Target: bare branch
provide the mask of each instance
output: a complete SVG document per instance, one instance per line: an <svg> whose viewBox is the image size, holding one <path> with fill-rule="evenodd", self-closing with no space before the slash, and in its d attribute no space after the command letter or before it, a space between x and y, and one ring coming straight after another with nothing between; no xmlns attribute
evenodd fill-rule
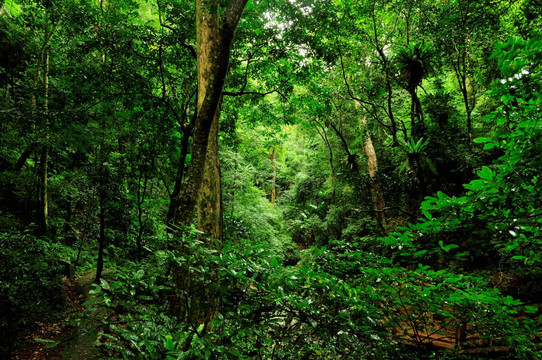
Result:
<svg viewBox="0 0 542 360"><path fill-rule="evenodd" d="M233 97L245 95L254 95L263 96L261 97L268 95L272 93L276 93L280 95L283 99L283 100L288 101L287 97L277 89L275 89L264 93L260 92L252 91L245 91L233 92L225 91L221 94L227 96L233 96Z"/></svg>

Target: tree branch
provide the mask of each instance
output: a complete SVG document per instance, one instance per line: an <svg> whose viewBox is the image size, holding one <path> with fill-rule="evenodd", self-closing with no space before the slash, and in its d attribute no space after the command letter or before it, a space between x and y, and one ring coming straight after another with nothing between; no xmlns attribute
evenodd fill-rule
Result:
<svg viewBox="0 0 542 360"><path fill-rule="evenodd" d="M285 101L288 101L287 97L277 89L275 89L264 93L260 92L252 91L242 91L236 92L224 91L222 94L225 96L231 96L235 97L245 95L254 95L263 96L261 97L268 95L272 93L276 93L280 95Z"/></svg>
<svg viewBox="0 0 542 360"><path fill-rule="evenodd" d="M230 0L226 10L222 16L222 30L230 32L233 34L241 18L244 9L248 1L249 0Z"/></svg>
<svg viewBox="0 0 542 360"><path fill-rule="evenodd" d="M158 13L159 21L161 27L171 30L173 33L177 33L177 29L176 29L169 25L164 23L162 20L161 13L161 9L160 2L161 1L157 0ZM195 60L197 59L197 54L195 49L193 46L182 41L179 41L179 45L184 48L188 50L192 58Z"/></svg>
<svg viewBox="0 0 542 360"><path fill-rule="evenodd" d="M378 117L376 109L379 108L385 112L387 111L383 106L379 105L378 106L372 102L366 101L354 95L346 76L345 70L344 63L340 46L338 48L340 61L341 63L341 67L343 79L347 88L348 95L351 99L356 101L362 105L367 112L373 116L377 122L383 126L391 130L391 126L386 124L382 123ZM373 108L374 113L368 110L366 106L369 106Z"/></svg>

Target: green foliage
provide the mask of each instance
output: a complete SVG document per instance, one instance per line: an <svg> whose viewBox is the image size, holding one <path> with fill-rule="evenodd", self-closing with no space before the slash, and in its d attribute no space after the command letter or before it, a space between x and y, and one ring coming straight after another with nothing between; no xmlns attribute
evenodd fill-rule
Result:
<svg viewBox="0 0 542 360"><path fill-rule="evenodd" d="M487 343L509 347L508 358L535 358L540 339L534 309L502 294L480 278L465 274L483 269L487 280L502 274L501 292L540 303L541 230L541 146L542 40L540 34L527 34L540 23L540 11L529 0L508 4L492 1L382 1L366 0L249 2L235 35L222 103L220 142L224 240L215 250L206 249L207 239L199 237L165 238L166 207L183 183L190 165L197 99L195 7L194 1L3 1L0 6L0 261L3 267L0 289L1 352L7 353L16 329L58 309L62 299L58 278L58 258L77 259L78 270L95 268L97 239L105 240L105 264L118 270L94 291L110 315L101 342L112 357L129 359L342 358L396 359L464 357L455 351L438 351L424 345L423 332L440 333L466 324ZM175 290L171 268L180 268L201 288L220 298L219 310L208 327L194 327L169 315L168 302ZM50 237L37 239L29 234L39 214L38 173L47 162ZM374 218L375 198L382 194L386 227L379 227ZM523 35L498 45L496 54L490 57L494 40L513 34ZM377 161L366 154L368 139L373 143ZM500 69L504 77L486 92ZM513 317L521 313L529 313L520 324ZM375 238L387 230L392 233L378 242ZM472 133L484 135L470 143ZM271 205L272 186L278 195ZM228 1L218 1L222 13ZM418 216L418 223L404 225Z"/></svg>
<svg viewBox="0 0 542 360"><path fill-rule="evenodd" d="M0 238L0 352L1 357L8 356L14 350L17 343L16 336L21 329L37 320L54 318L63 307L65 297L60 279L64 271L64 267L69 261L66 250L63 246L27 234L21 235L11 233L1 233ZM67 261L63 265L62 261Z"/></svg>
<svg viewBox="0 0 542 360"><path fill-rule="evenodd" d="M267 161L267 149L249 147L236 154L224 146L221 152L222 166L221 164L224 203L224 223L225 241L228 246L243 248L250 246L262 247L268 249L273 249L275 256L281 257L289 242L282 225L282 209L270 203L270 188L269 184L272 170L271 161ZM278 178L283 176L278 169ZM261 139L250 139L254 142ZM261 166L267 164L267 168Z"/></svg>
<svg viewBox="0 0 542 360"><path fill-rule="evenodd" d="M527 359L536 358L528 338L537 330L527 321L522 329L513 317L521 303L490 288L479 278L457 275L443 271L435 272L421 265L413 270L395 267L389 260L357 250L357 244L337 243L331 248L314 249L301 265L285 268L267 251L225 249L219 253L202 249L195 239L186 238L190 253L179 257L170 252L161 252L141 266L132 264L117 273L114 280L101 283L101 295L105 305L119 315L109 325L103 345L113 353L127 359L193 359L270 358L297 359L301 357L334 358L389 358L400 359L441 357L462 358L453 352L419 352L404 345L405 331L420 335L416 340L422 345L425 332L441 333L468 323L470 332L479 334L481 341L492 341L494 345L508 346L516 357ZM163 270L173 263L184 264L191 277L203 286L214 286L221 300L218 311L207 330L190 328L168 315L161 293L171 291L161 284L171 282L166 270L156 274L157 267ZM208 276L210 267L220 276L214 280Z"/></svg>
<svg viewBox="0 0 542 360"><path fill-rule="evenodd" d="M538 200L541 190L539 184L540 154L542 150L534 139L540 136L541 120L537 107L542 99L535 90L541 85L541 63L539 59L542 48L539 35L533 35L532 39L525 41L513 39L499 47L495 55L499 60L503 73L508 78L495 85L492 94L499 97L503 103L499 110L487 116L488 121L494 121L501 126L507 126L493 138L478 138L476 142L485 143L485 149L500 148L504 154L490 167L484 166L477 172L478 178L465 185L468 192L462 197L449 197L441 193L434 197L427 197L421 208L426 219L418 224L409 226L412 229L400 235L387 238L387 242L410 246L422 250L431 238L433 246L446 240L440 235L466 233L472 235L462 239L457 256L461 259L471 262L473 258L489 256L497 251L507 261L521 260L526 264L540 263L542 244L539 240L540 205ZM415 241L417 233L428 235ZM448 252L451 248L441 245L440 248ZM490 249L484 244L492 244ZM432 251L440 251L435 246Z"/></svg>
<svg viewBox="0 0 542 360"><path fill-rule="evenodd" d="M429 45L422 43L414 43L400 49L395 56L395 61L401 64L400 67L402 75L406 81L407 85L406 86L407 90L411 91L415 91L417 87L421 85L422 80L427 77L432 70L431 60L433 55L433 52Z"/></svg>
<svg viewBox="0 0 542 360"><path fill-rule="evenodd" d="M429 139L425 139L421 138L416 141L411 137L409 142L407 142L402 139L398 139L401 146L408 154L420 154L427 145L429 143Z"/></svg>

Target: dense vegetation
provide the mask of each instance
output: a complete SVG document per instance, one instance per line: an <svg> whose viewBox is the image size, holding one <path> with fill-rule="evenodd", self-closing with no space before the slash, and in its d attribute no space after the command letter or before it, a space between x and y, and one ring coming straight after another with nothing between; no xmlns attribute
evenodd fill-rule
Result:
<svg viewBox="0 0 542 360"><path fill-rule="evenodd" d="M0 358L15 356L30 345L22 337L38 321L54 322L66 315L65 292L72 271L95 280L85 307L72 317L71 330L50 345L67 349L80 336L92 337L91 352L95 358L152 359L443 359L477 358L540 359L542 352L542 113L542 8L530 0L250 0L98 0L2 0L0 12Z"/></svg>

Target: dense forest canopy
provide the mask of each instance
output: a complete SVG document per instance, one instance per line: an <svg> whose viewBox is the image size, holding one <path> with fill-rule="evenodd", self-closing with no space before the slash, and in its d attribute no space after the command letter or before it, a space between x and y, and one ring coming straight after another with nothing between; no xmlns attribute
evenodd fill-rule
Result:
<svg viewBox="0 0 542 360"><path fill-rule="evenodd" d="M0 0L0 358L26 359L522 359L542 359L542 69L542 5L532 0L43 0Z"/></svg>

